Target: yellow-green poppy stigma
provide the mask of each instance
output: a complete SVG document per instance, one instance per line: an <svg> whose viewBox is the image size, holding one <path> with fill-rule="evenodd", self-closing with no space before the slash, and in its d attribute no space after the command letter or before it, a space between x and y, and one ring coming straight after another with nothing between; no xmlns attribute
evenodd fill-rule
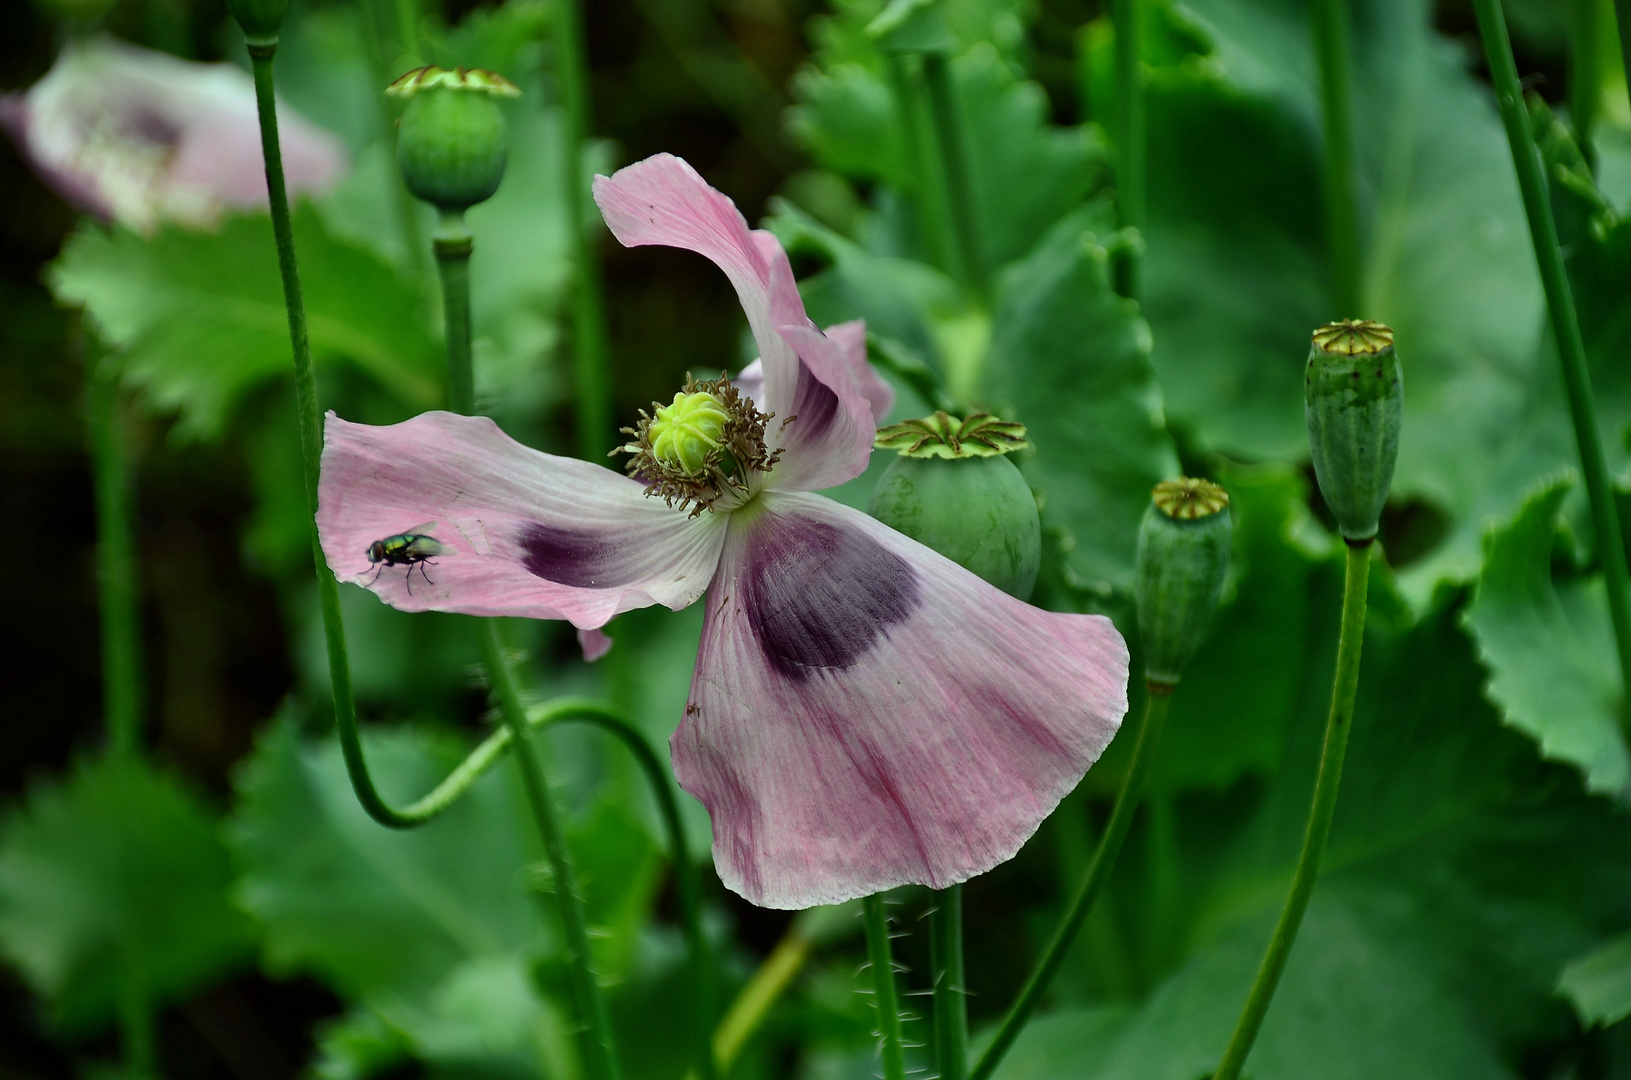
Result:
<svg viewBox="0 0 1631 1080"><path fill-rule="evenodd" d="M718 398L706 391L676 392L671 405L657 407L649 429L652 456L663 463L689 474L700 474L705 471L709 454L721 448L725 427L731 417Z"/></svg>

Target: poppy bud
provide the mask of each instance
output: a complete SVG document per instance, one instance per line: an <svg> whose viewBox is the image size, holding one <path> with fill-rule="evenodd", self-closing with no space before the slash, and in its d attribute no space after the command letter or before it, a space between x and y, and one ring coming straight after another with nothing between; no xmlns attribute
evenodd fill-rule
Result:
<svg viewBox="0 0 1631 1080"><path fill-rule="evenodd" d="M1366 543L1375 537L1396 461L1402 414L1402 375L1395 356L1393 330L1372 320L1344 320L1315 330L1305 376L1305 409L1311 453L1321 493L1349 543Z"/></svg>
<svg viewBox="0 0 1631 1080"><path fill-rule="evenodd" d="M407 73L387 87L386 94L411 98L400 122L397 147L399 164L410 192L443 210L461 211L490 197L501 183L506 163L505 122L494 98L519 96L519 90L504 77L479 69L425 67Z"/></svg>
<svg viewBox="0 0 1631 1080"><path fill-rule="evenodd" d="M876 446L900 452L879 480L868 509L873 517L958 563L989 583L1022 600L1028 598L1035 584L1041 557L1041 531L1035 499L1025 479L1004 454L1027 446L1024 425L1001 421L987 413L975 413L960 421L940 411L929 418L909 421L879 431Z"/></svg>
<svg viewBox="0 0 1631 1080"><path fill-rule="evenodd" d="M1160 482L1152 492L1152 503L1140 526L1136 558L1136 591L1138 622L1143 645L1146 679L1152 684L1170 687L1178 682L1181 672L1203 641L1222 590L1229 559L1232 530L1227 494L1220 486L1201 479L1182 478Z"/></svg>
<svg viewBox="0 0 1631 1080"><path fill-rule="evenodd" d="M276 44L288 9L288 0L227 0L227 6L242 29L247 43L253 46L271 46Z"/></svg>

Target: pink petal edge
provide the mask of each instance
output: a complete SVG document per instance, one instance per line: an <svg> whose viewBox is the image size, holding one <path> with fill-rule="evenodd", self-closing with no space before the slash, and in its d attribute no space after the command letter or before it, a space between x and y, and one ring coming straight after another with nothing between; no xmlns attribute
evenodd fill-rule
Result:
<svg viewBox="0 0 1631 1080"><path fill-rule="evenodd" d="M811 490L837 485L865 470L873 443L872 403L844 346L826 336L807 318L786 254L771 233L751 230L731 200L707 184L687 162L662 153L594 181L594 196L612 233L626 246L663 245L695 251L714 261L732 281L760 349L766 385L760 406L783 420L797 417L785 427L773 426L785 455L767 483L787 490Z"/></svg>
<svg viewBox="0 0 1631 1080"><path fill-rule="evenodd" d="M598 628L619 612L658 603L679 610L699 598L714 572L724 540L726 515L705 514L695 518L645 495L640 483L596 464L538 452L512 440L489 419L436 411L385 427L349 423L330 412L325 427L317 521L324 554L339 580L362 584L392 606L411 611L430 610L568 620L584 631ZM445 551L426 562L407 565L370 564L368 549L374 541L412 531L431 536Z"/></svg>
<svg viewBox="0 0 1631 1080"><path fill-rule="evenodd" d="M1048 613L1015 600L923 546L857 512L819 496L769 492L758 515L734 519L708 603L689 704L670 745L676 777L710 810L716 867L724 884L762 907L795 908L834 903L910 882L941 887L973 877L1012 857L1109 744L1127 709L1128 652L1119 634L1105 617Z"/></svg>

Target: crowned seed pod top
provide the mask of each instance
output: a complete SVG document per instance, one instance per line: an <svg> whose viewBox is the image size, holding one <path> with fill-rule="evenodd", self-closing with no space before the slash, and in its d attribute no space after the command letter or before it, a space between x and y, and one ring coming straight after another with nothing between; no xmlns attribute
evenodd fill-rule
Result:
<svg viewBox="0 0 1631 1080"><path fill-rule="evenodd" d="M479 69L424 67L407 73L392 83L385 93L410 99L400 122L397 147L399 164L408 187L415 196L446 211L461 211L492 196L503 176L507 159L505 121L493 98L519 96L519 89L501 76Z"/></svg>
<svg viewBox="0 0 1631 1080"><path fill-rule="evenodd" d="M899 453L880 479L867 510L872 516L958 563L993 585L1023 601L1033 591L1041 557L1040 523L1034 496L1018 469L1003 455L1027 446L1024 424L1002 421L983 411L959 420L941 412L879 430L876 445Z"/></svg>
<svg viewBox="0 0 1631 1080"><path fill-rule="evenodd" d="M288 8L288 0L226 0L229 9L242 28L247 43L251 46L276 46Z"/></svg>
<svg viewBox="0 0 1631 1080"><path fill-rule="evenodd" d="M1230 554L1232 527L1228 495L1220 486L1203 479L1182 478L1160 482L1152 491L1152 502L1140 526L1136 558L1137 611L1147 680L1154 689L1173 687L1204 638L1222 590Z"/></svg>
<svg viewBox="0 0 1631 1080"><path fill-rule="evenodd" d="M1305 376L1305 410L1312 458L1320 488L1345 540L1358 545L1375 537L1396 461L1402 416L1402 373L1395 356L1393 330L1373 320L1344 320L1315 330Z"/></svg>

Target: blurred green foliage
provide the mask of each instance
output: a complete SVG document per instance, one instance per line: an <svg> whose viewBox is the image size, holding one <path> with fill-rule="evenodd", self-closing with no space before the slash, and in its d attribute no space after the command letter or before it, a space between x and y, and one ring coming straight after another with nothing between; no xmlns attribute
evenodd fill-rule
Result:
<svg viewBox="0 0 1631 1080"><path fill-rule="evenodd" d="M1352 0L1364 312L1331 311L1322 223L1317 71L1300 0L1143 0L1142 47L1148 110L1148 221L1141 235L1118 227L1112 170L1113 28L1094 3L942 0L986 292L957 282L919 60L888 52L868 30L883 0L837 0L827 8L684 0L590 16L605 142L563 147L548 3L513 0L447 24L427 13L405 41L385 5L318 4L296 11L278 63L287 102L344 137L355 165L344 185L298 208L296 230L325 405L355 420L391 423L441 401L440 303L425 255L432 220L403 193L391 155L392 107L374 90L410 60L492 67L527 91L506 109L512 142L505 186L471 215L478 399L511 434L548 451L570 447L570 229L589 229L607 259L619 398L741 362L742 324L727 287L693 259L612 249L598 221L565 220L560 155L580 155L584 177L655 150L683 151L789 248L812 319L866 319L878 349L927 369L951 397L1023 419L1036 447L1020 464L1037 493L1047 536L1039 604L1111 614L1128 636L1133 538L1151 484L1182 469L1225 484L1236 524L1231 577L1209 638L1186 674L1127 854L1050 999L998 1075L1009 1080L1196 1080L1216 1063L1289 880L1313 780L1336 636L1342 562L1309 479L1298 381L1310 329L1331 317L1365 314L1395 326L1407 390L1401 460L1375 572L1359 706L1327 867L1249 1068L1254 1078L1631 1076L1631 1045L1616 1025L1631 1012L1631 767L1595 557L1568 472L1575 458L1526 233L1497 116L1448 3ZM256 978L309 994L321 1019L290 1036L291 1060L317 1077L580 1075L549 881L509 768L494 769L444 818L412 834L381 829L357 806L331 735L287 368L287 334L266 218L241 212L208 231L131 232L81 220L45 273L56 299L84 316L15 321L16 365L110 349L139 418L139 469L183 488L193 467L236 492L215 543L249 570L222 601L249 610L285 666L235 775L201 794L171 766L86 755L18 795L0 827L0 953L38 1004L40 1020L0 1020L82 1058L43 1076L104 1068L120 1009L184 1015L211 987ZM550 730L547 760L564 804L630 1077L683 1076L689 1013L668 861L644 780L593 731ZM452 615L406 616L350 589L344 601L370 761L392 800L420 795L485 731L468 624ZM1565 113L1534 107L1615 467L1627 464L1631 296L1631 112L1612 72L1592 142L1582 149ZM1017 859L967 886L975 1035L999 1016L1051 929L1127 766L1120 739ZM854 922L840 912L749 1042L731 1077L869 1077L875 1050ZM683 710L701 614L655 610L619 617L612 654L589 668L561 626L525 627L526 677L538 693L603 693L661 746ZM709 883L706 915L727 1002L789 927ZM908 989L928 989L921 889L892 895ZM1565 34L1545 4L1515 8L1519 45L1554 70ZM142 553L159 585L201 571L174 532L148 525ZM186 1057L163 1022L158 1057L168 1076L228 1075ZM1142 252L1142 302L1116 295L1112 270L1128 252ZM706 851L707 814L681 795L694 852ZM928 407L901 379L896 419ZM17 380L64 412L53 380ZM153 761L179 756L163 715ZM673 117L712 108L703 136ZM866 476L833 493L864 506ZM153 515L186 511L148 491ZM201 648L179 632L163 657Z"/></svg>

